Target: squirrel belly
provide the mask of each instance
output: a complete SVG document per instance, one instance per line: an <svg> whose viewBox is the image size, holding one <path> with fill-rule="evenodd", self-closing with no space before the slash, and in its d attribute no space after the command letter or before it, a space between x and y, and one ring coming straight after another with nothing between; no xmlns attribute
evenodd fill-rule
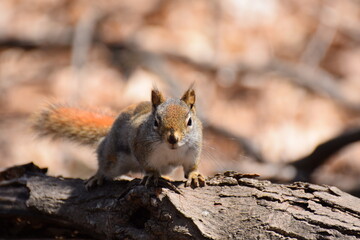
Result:
<svg viewBox="0 0 360 240"><path fill-rule="evenodd" d="M197 149L192 147L185 144L180 147L173 149L169 148L168 144L162 143L155 146L149 155L147 162L147 165L149 168L158 170L162 174L160 175L165 175L171 173L173 169L179 166L192 166L198 160L194 157L198 155Z"/></svg>

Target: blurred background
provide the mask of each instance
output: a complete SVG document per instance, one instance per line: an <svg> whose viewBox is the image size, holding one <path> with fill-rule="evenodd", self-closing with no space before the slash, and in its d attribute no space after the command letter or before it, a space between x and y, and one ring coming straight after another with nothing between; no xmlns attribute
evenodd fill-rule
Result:
<svg viewBox="0 0 360 240"><path fill-rule="evenodd" d="M150 91L154 82L168 96L179 97L194 81L197 95L197 109L204 123L204 146L200 169L206 176L229 170L259 174L264 178L279 182L302 180L323 184L335 185L343 190L360 195L360 146L359 141L360 117L360 5L359 0L220 0L124 0L120 1L42 0L23 1L0 0L0 168L31 162L49 169L49 175L86 178L95 173L97 166L94 149L70 143L37 138L30 128L30 116L49 102L58 102L118 112L129 104L150 99ZM331 152L324 157L306 158L318 145L338 136L340 143L320 148ZM177 169L171 177L182 180L182 169ZM344 143L343 132L347 138L350 130L352 138Z"/></svg>

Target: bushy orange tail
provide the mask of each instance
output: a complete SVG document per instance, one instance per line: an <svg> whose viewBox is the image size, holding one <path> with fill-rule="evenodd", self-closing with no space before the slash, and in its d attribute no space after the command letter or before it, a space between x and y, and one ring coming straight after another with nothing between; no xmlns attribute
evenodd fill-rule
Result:
<svg viewBox="0 0 360 240"><path fill-rule="evenodd" d="M100 111L93 111L61 105L51 105L33 116L33 129L42 136L51 136L54 138L63 138L82 144L86 144L93 145L98 143L102 137L106 136L110 129L115 119L114 115L98 112Z"/></svg>

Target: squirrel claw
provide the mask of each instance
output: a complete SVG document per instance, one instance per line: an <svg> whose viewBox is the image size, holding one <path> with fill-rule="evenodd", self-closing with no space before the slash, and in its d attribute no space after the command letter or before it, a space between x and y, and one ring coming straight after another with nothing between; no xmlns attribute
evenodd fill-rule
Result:
<svg viewBox="0 0 360 240"><path fill-rule="evenodd" d="M203 175L197 172L192 172L191 174L190 172L188 179L185 184L185 187L189 187L191 186L193 188L200 187L204 187L205 185L205 179Z"/></svg>
<svg viewBox="0 0 360 240"><path fill-rule="evenodd" d="M181 190L168 180L163 178L160 178L159 181L159 187L162 187L167 188L175 192L176 193L180 194L182 193Z"/></svg>
<svg viewBox="0 0 360 240"><path fill-rule="evenodd" d="M145 176L141 179L140 184L141 185L145 185L145 187L148 182L148 180L149 176Z"/></svg>
<svg viewBox="0 0 360 240"><path fill-rule="evenodd" d="M99 186L103 184L104 178L104 177L96 175L93 176L89 178L89 179L85 181L85 187L87 191L88 189L88 191L93 188L97 186Z"/></svg>
<svg viewBox="0 0 360 240"><path fill-rule="evenodd" d="M158 186L159 178L160 178L159 174L154 173L150 173L152 174L145 175L141 181L140 184L143 185L148 188L153 185L153 186L157 187Z"/></svg>
<svg viewBox="0 0 360 240"><path fill-rule="evenodd" d="M157 187L162 187L170 189L179 194L181 193L180 189L179 189L168 180L159 176L160 175L152 174L150 175L148 175L144 176L140 183L142 185L144 185L148 188L152 186Z"/></svg>

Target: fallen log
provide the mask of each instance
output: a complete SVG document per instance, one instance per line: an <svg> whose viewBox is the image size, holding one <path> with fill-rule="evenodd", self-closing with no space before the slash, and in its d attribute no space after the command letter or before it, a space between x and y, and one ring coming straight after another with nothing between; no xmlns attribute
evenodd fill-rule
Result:
<svg viewBox="0 0 360 240"><path fill-rule="evenodd" d="M208 179L206 187L194 189L184 187L182 182L172 182L181 190L180 194L165 188L147 188L139 184L139 179L111 181L91 191L84 189L84 180L47 176L46 169L40 169L32 163L7 169L0 173L0 234L0 238L54 238L93 239L356 239L360 237L360 199L352 196L334 187L317 185L301 182L283 185L263 180L255 179L256 174L242 174L231 172L216 175Z"/></svg>

